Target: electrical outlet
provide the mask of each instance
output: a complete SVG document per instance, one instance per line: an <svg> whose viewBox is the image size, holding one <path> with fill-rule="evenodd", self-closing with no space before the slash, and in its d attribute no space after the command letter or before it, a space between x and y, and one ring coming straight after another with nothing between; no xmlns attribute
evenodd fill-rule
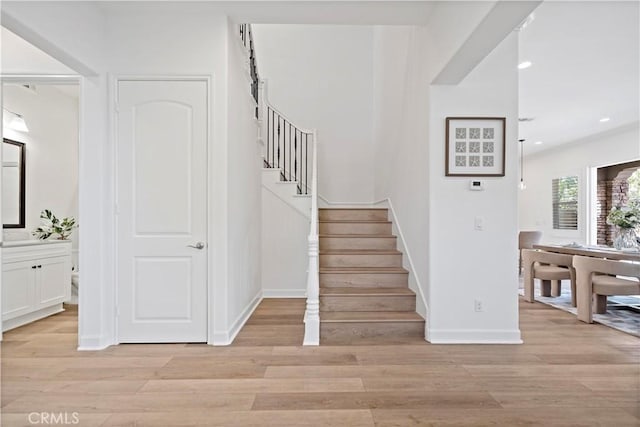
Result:
<svg viewBox="0 0 640 427"><path fill-rule="evenodd" d="M484 310L483 304L481 300L476 299L475 301L474 299L474 306L475 312L483 312Z"/></svg>

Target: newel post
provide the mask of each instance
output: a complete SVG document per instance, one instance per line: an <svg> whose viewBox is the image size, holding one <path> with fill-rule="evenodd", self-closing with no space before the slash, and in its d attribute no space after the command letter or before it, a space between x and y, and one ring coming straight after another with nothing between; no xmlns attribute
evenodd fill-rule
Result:
<svg viewBox="0 0 640 427"><path fill-rule="evenodd" d="M308 239L309 249L309 260L307 286L307 298L305 316L305 334L303 345L319 345L320 335L319 296L319 246L318 223L318 182L317 171L318 167L317 154L317 132L313 131L312 143L313 141L311 192L311 200L310 231Z"/></svg>
<svg viewBox="0 0 640 427"><path fill-rule="evenodd" d="M309 246L309 263L307 285L307 296L305 316L304 320L305 324L305 332L303 345L319 345L320 333L319 300L318 260L319 254L319 240L317 236L310 236L308 240Z"/></svg>

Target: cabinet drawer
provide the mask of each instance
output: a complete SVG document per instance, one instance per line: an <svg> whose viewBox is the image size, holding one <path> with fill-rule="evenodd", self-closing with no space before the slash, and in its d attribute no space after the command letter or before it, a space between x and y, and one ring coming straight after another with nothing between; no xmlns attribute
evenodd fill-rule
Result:
<svg viewBox="0 0 640 427"><path fill-rule="evenodd" d="M2 247L3 263L10 263L24 261L30 261L38 259L71 255L71 242L67 241L58 243L40 244L18 246Z"/></svg>

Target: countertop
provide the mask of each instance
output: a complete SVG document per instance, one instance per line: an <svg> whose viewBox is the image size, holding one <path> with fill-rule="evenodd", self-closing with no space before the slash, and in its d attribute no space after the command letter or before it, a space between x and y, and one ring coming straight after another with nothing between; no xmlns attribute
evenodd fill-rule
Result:
<svg viewBox="0 0 640 427"><path fill-rule="evenodd" d="M11 247L31 246L38 245L45 245L65 243L71 243L71 240L59 240L55 239L51 240L39 240L34 239L30 240L23 240L9 241L5 241L0 244L0 247L8 248Z"/></svg>

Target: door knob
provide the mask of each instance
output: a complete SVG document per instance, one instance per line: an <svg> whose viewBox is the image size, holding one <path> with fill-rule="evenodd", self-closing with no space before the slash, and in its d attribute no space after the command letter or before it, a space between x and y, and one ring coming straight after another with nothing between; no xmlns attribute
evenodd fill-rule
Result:
<svg viewBox="0 0 640 427"><path fill-rule="evenodd" d="M204 249L206 245L205 244L204 242L198 242L194 245L186 245L189 247L194 248L200 250Z"/></svg>

